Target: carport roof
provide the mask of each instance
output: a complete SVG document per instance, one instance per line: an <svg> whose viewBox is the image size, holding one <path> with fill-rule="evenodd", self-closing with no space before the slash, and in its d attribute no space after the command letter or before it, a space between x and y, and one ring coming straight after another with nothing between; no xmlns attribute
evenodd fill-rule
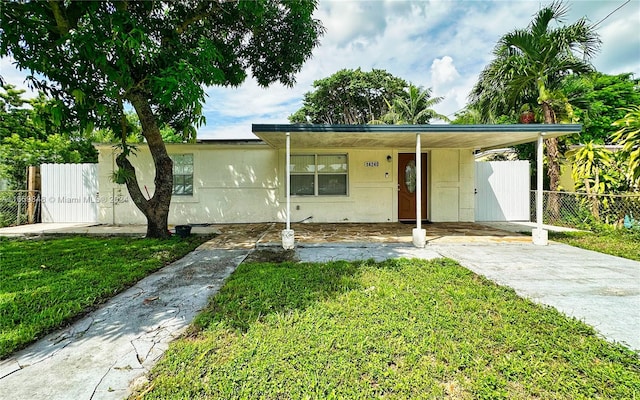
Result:
<svg viewBox="0 0 640 400"><path fill-rule="evenodd" d="M290 133L292 146L300 148L393 148L414 147L416 142L416 134L421 133L422 148L465 148L481 150L510 146L535 141L540 133L546 138L580 133L582 126L578 124L524 124L502 125L336 125L311 124L252 124L252 131L256 136L274 148L284 148L286 133Z"/></svg>

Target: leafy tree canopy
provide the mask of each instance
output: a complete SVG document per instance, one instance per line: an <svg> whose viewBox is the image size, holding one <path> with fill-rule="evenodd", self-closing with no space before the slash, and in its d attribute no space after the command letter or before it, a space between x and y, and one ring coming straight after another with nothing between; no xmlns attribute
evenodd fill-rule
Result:
<svg viewBox="0 0 640 400"><path fill-rule="evenodd" d="M125 139L126 143L135 144L143 143L144 139L140 122L135 112L131 111L125 111L125 129L128 135ZM121 141L120 132L115 132L111 129L107 128L93 130L90 135L92 141L98 143L118 143ZM160 132L164 143L181 143L185 142L184 136L180 133L175 131L171 126L165 124L160 127Z"/></svg>
<svg viewBox="0 0 640 400"><path fill-rule="evenodd" d="M308 18L315 7L314 2L298 0L280 4L275 1L64 1L13 3L2 4L1 27L4 33L0 46L0 55L11 54L19 67L45 76L48 80L39 80L33 75L29 77L35 86L46 90L65 100L81 120L119 128L123 102L131 102L135 94L140 94L147 99L159 121L166 122L180 132L202 121L201 105L204 100L204 85L237 86L245 80L248 69L263 87L276 80L288 85L294 82L293 73L298 71L317 41L321 28L318 21ZM295 35L296 46L289 46L283 35Z"/></svg>
<svg viewBox="0 0 640 400"><path fill-rule="evenodd" d="M193 137L197 125L203 123L202 109L205 85L237 86L250 74L263 86L278 81L286 85L294 84L295 75L309 57L323 31L321 23L311 17L317 3L312 0L251 0L229 1L192 0L176 1L52 1L3 2L0 11L0 56L11 55L20 68L43 75L48 81L38 80L34 74L30 78L34 85L62 100L71 114L85 126L92 124L118 132L124 149L115 161L128 178L126 184L133 201L147 218L147 237L166 237L168 216L172 190L172 162L166 150L160 130L165 124L189 138ZM140 121L142 132L154 160L155 172L155 193L147 199L138 184L134 168L129 159L132 154L127 147L128 126L124 113L126 103L133 107Z"/></svg>
<svg viewBox="0 0 640 400"><path fill-rule="evenodd" d="M21 137L34 137L42 134L40 127L35 126L31 111L29 108L29 101L22 97L25 91L17 89L12 85L2 85L0 88L0 139L16 134Z"/></svg>
<svg viewBox="0 0 640 400"><path fill-rule="evenodd" d="M288 118L291 123L346 124L367 124L374 120L378 120L389 111L388 103L397 97L406 98L407 94L405 90L409 84L403 79L395 77L385 70L375 69L366 73L359 68L355 70L349 69L343 69L326 78L314 81L313 91L305 93L302 107Z"/></svg>
<svg viewBox="0 0 640 400"><path fill-rule="evenodd" d="M36 98L28 100L23 98L24 90L17 90L13 85L3 85L0 91L0 178L5 179L11 189L26 189L26 168L31 165L39 165L43 163L70 163L97 162L97 154L95 148L91 145L91 140L69 124L62 126L55 118L60 103L47 97L41 93Z"/></svg>
<svg viewBox="0 0 640 400"><path fill-rule="evenodd" d="M640 79L635 79L631 73L615 75L608 75L597 72L596 73L580 76L568 76L562 86L573 107L574 112L579 122L583 124L583 131L579 136L567 138L572 143L585 144L591 142L602 144L612 144L612 136L617 129L612 124L616 121L621 119L626 115L628 106L640 104Z"/></svg>

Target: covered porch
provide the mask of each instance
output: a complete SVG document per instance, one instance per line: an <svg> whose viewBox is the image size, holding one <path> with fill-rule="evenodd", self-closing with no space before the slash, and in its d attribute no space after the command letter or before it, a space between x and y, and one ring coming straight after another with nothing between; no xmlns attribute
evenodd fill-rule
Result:
<svg viewBox="0 0 640 400"><path fill-rule="evenodd" d="M391 201L377 203L384 208L391 204L399 210L405 198L409 198L415 227L410 232L411 243L418 247L424 247L429 239L426 226L421 223L428 218L429 213L440 216L432 220L436 222L473 222L474 174L472 152L531 142L538 142L538 188L542 186L543 157L542 153L543 139L577 133L581 130L581 125L553 125L531 124L505 125L311 125L253 125L252 132L272 148L282 151L284 161L280 165L286 203L284 214L285 226L281 233L282 246L286 249L295 248L295 240L301 236L292 225L292 198L299 199L291 190L292 152L309 152L317 149L327 152L347 149L388 151L386 159L391 169L383 161L363 159L365 167L385 166L384 180L380 175L376 184L380 192L390 193L397 190L398 195ZM371 199L363 202L354 194L357 187L350 178L353 173L349 164L344 197L351 197L369 207L371 213L378 211L371 205L377 200ZM534 244L546 244L546 232L542 227L542 221L538 221L537 230L533 232ZM405 164L399 164L400 156L414 153L412 172L404 175ZM316 191L315 196L307 196L305 204L313 207L320 207L327 203ZM386 222L401 221L400 211L395 210L392 218L387 217ZM426 169L426 154L429 154L429 176ZM412 184L405 183L409 175L412 179ZM339 222L351 220L343 217ZM407 233L410 225L404 225ZM543 203L538 200L538 208ZM357 163L354 167L363 167Z"/></svg>

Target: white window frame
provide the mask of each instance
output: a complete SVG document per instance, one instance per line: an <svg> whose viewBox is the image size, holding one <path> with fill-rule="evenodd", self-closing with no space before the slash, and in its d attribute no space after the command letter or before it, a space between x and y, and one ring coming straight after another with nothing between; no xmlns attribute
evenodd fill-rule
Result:
<svg viewBox="0 0 640 400"><path fill-rule="evenodd" d="M169 155L173 162L173 170L172 168L174 182L173 180L172 184L172 196L182 197L186 197L193 196L194 192L194 153L177 153L175 154L171 154ZM186 156L190 156L191 160L191 173L177 173L177 167L179 167L178 163L176 162L176 158L182 158ZM190 176L191 180L191 191L183 193L176 193L176 187L181 186L186 189L187 185L183 183L178 185L177 186L175 180L176 176L185 177Z"/></svg>
<svg viewBox="0 0 640 400"><path fill-rule="evenodd" d="M312 172L290 172L290 177L299 176L313 176L313 182L314 194L296 194L293 192L294 188L293 182L290 186L290 195L293 197L348 197L349 193L349 158L347 153L317 153L313 154L305 153L291 154L292 159L297 156L314 157L314 167ZM322 175L343 175L345 178L345 192L338 194L326 194L320 193L319 178ZM346 164L346 171L342 172L324 173L318 170L318 156L344 156Z"/></svg>

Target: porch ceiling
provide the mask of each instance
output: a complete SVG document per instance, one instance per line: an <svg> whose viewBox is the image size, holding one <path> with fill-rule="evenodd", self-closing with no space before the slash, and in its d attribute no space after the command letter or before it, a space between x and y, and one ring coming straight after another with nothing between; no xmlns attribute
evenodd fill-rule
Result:
<svg viewBox="0 0 640 400"><path fill-rule="evenodd" d="M255 135L274 148L285 148L286 132L290 133L292 147L305 148L406 148L415 147L417 133L421 133L422 148L464 148L480 150L510 146L535 141L540 133L545 137L555 137L578 133L582 130L580 124L560 124L556 125L536 124L496 125L312 125L253 124L252 131Z"/></svg>

